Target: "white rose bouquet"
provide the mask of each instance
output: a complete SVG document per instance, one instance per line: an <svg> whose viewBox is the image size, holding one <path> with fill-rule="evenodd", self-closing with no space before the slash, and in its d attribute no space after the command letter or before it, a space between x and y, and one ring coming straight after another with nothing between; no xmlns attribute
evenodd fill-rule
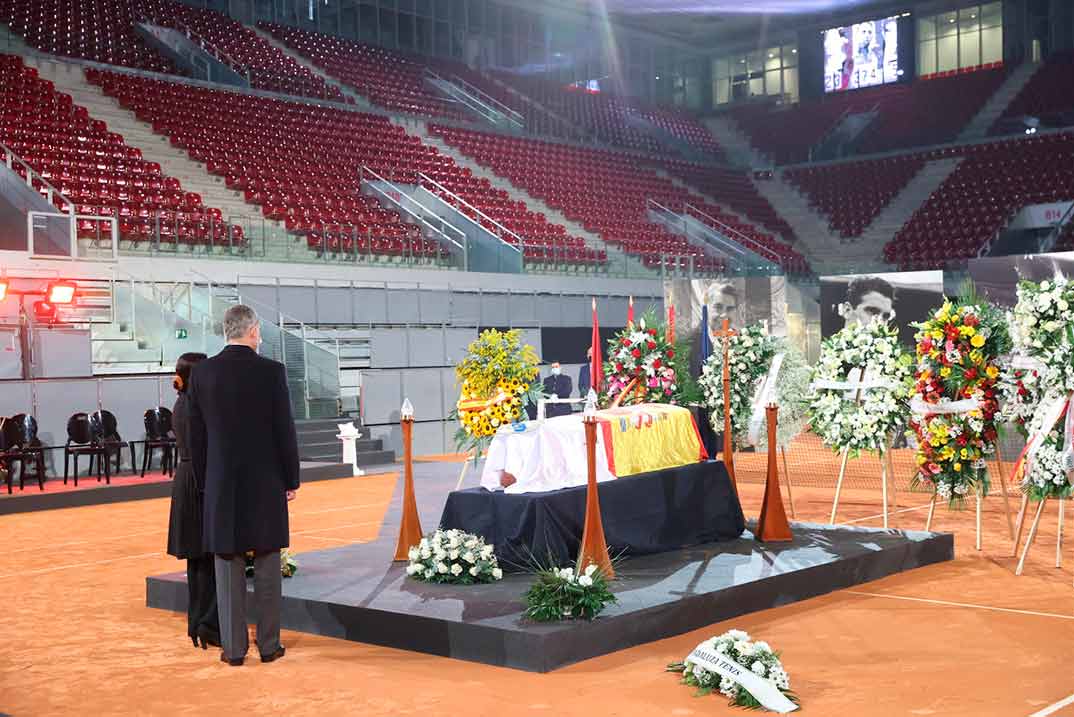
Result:
<svg viewBox="0 0 1074 717"><path fill-rule="evenodd" d="M454 529L445 531L440 529L422 538L420 542L409 549L408 556L407 575L417 580L435 583L449 583L466 585L478 583L488 583L502 579L503 573L498 564L493 545L485 543L483 538Z"/></svg>
<svg viewBox="0 0 1074 717"><path fill-rule="evenodd" d="M524 616L537 622L548 622L569 619L580 619L593 620L609 604L617 602L615 596L611 593L607 577L595 564L591 564L580 574L572 567L539 569L536 574L537 579L523 597L526 606Z"/></svg>
<svg viewBox="0 0 1074 717"><path fill-rule="evenodd" d="M769 682L795 704L799 701L790 688L790 679L777 653L765 641L754 641L746 632L733 629L703 642L698 647L718 654L736 663L742 668ZM690 662L688 656L685 661L668 665L667 671L682 674L682 683L697 689L697 696L704 696L717 692L727 697L730 704L751 709L762 709L763 705L747 690L735 681Z"/></svg>

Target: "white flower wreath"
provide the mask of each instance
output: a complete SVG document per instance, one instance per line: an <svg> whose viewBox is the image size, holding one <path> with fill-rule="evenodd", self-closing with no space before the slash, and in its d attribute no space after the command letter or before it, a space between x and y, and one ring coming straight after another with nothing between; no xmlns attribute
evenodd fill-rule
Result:
<svg viewBox="0 0 1074 717"><path fill-rule="evenodd" d="M799 434L804 426L810 378L810 370L801 354L783 339L768 336L760 323L745 329L728 340L728 349L730 369L730 399L732 410L732 432L737 441L745 441L749 431L756 393L770 370L776 354L784 354L776 382L775 401L779 407L777 444L785 447ZM702 367L702 374L699 381L713 429L721 433L724 427L723 404L723 346L719 345ZM767 446L767 425L762 421L757 438L757 445Z"/></svg>
<svg viewBox="0 0 1074 717"><path fill-rule="evenodd" d="M1007 368L1001 380L1000 393L1004 399L1003 416L1018 423L1022 435L1031 436L1041 432L1048 408L1074 390L1074 283L1063 276L1037 284L1026 280L1018 285L1018 301L1011 315L1011 334L1014 345L1013 356L1031 359L1039 365L1034 369ZM1065 450L1064 422L1060 420L1056 425L1049 427L1040 445L1035 449L1022 478L1022 489L1035 500L1050 497L1070 497L1074 492L1063 465L1062 457Z"/></svg>
<svg viewBox="0 0 1074 717"><path fill-rule="evenodd" d="M824 341L818 365L814 368L815 391L808 410L811 429L828 447L840 452L846 449L854 458L862 451L884 452L892 435L906 426L909 416L908 394L912 386L913 372L912 359L898 342L897 330L880 321L866 325L850 325ZM855 400L857 392L816 386L817 382L846 382L853 369L860 369L860 380L880 380L883 384L861 391L860 401Z"/></svg>

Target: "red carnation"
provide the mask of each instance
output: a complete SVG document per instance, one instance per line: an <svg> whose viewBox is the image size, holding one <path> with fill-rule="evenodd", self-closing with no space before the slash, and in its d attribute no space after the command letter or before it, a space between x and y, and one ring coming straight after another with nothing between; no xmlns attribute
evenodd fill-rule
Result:
<svg viewBox="0 0 1074 717"><path fill-rule="evenodd" d="M634 349L631 353L634 358L640 358L641 356L641 351L638 349Z"/></svg>
<svg viewBox="0 0 1074 717"><path fill-rule="evenodd" d="M977 376L977 372L976 368L970 368L965 371L964 376L966 380L974 380Z"/></svg>
<svg viewBox="0 0 1074 717"><path fill-rule="evenodd" d="M630 343L629 339L624 338L623 340L622 338L622 345L624 346L628 346L631 344Z"/></svg>
<svg viewBox="0 0 1074 717"><path fill-rule="evenodd" d="M651 327L648 331L649 335L654 336L656 336L656 330L652 328Z"/></svg>
<svg viewBox="0 0 1074 717"><path fill-rule="evenodd" d="M649 343L648 341L647 347L649 350L653 350L656 348L657 344L654 342L650 341Z"/></svg>
<svg viewBox="0 0 1074 717"><path fill-rule="evenodd" d="M671 349L669 349L666 353L668 359L670 359L674 358L675 352Z"/></svg>
<svg viewBox="0 0 1074 717"><path fill-rule="evenodd" d="M660 368L662 364L660 359L658 358L654 360L653 365L654 369L658 369Z"/></svg>
<svg viewBox="0 0 1074 717"><path fill-rule="evenodd" d="M616 371L618 372L622 372L623 370L623 364L618 362L614 365L616 365Z"/></svg>

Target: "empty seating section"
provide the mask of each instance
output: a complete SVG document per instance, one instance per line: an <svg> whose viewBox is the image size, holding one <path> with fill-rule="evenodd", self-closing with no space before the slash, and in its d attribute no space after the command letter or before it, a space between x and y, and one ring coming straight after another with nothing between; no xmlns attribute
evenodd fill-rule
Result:
<svg viewBox="0 0 1074 717"><path fill-rule="evenodd" d="M508 73L497 73L496 77L509 84L577 127L601 141L625 148L657 153L662 151L660 143L651 135L629 125L626 120L626 105L618 99L602 94L594 94L578 89L568 89L557 83L541 78L520 76Z"/></svg>
<svg viewBox="0 0 1074 717"><path fill-rule="evenodd" d="M113 73L90 71L86 77L113 97L198 162L204 162L208 172L225 178L227 186L238 191L267 218L282 221L289 232L306 238L309 248L334 254L374 254L438 258L445 249L430 237L422 237L417 226L403 222L396 211L384 209L373 199L361 193L361 170L364 165L387 179L404 184L419 184L423 173L487 215L521 235L531 262L599 265L606 259L599 251L587 249L581 239L569 237L563 227L552 224L453 162L382 116L223 91ZM505 241L518 241L508 234Z"/></svg>
<svg viewBox="0 0 1074 717"><path fill-rule="evenodd" d="M22 36L27 44L47 53L160 72L175 72L173 64L150 47L134 30L135 22L149 14L166 13L168 4L157 0L141 0L137 2L110 0L0 0L0 22L7 24L13 33Z"/></svg>
<svg viewBox="0 0 1074 717"><path fill-rule="evenodd" d="M76 205L79 215L116 217L122 241L140 242L159 238L161 242L230 246L243 244L241 228L227 225L219 210L203 206L199 194L184 192L178 180L162 174L160 166L142 159L140 151L127 145L119 134L109 132L103 122L92 119L84 108L72 104L71 97L55 91L51 82L38 78L35 68L27 68L19 57L0 55L0 140ZM86 240L107 236L107 223L82 218L78 223L78 235Z"/></svg>
<svg viewBox="0 0 1074 717"><path fill-rule="evenodd" d="M259 23L259 27L267 31L294 51L311 61L330 75L350 86L373 103L393 111L461 120L471 119L466 111L440 96L436 90L426 85L423 64L399 53L330 36L270 23Z"/></svg>
<svg viewBox="0 0 1074 717"><path fill-rule="evenodd" d="M1074 199L1074 134L1058 134L958 148L957 152L965 155L965 160L914 214L884 250L885 259L904 268L927 268L943 266L947 260L959 260L972 257L1004 227L1014 213L1026 205Z"/></svg>
<svg viewBox="0 0 1074 717"><path fill-rule="evenodd" d="M811 167L799 167L787 170L783 175L809 198L810 204L830 219L829 228L846 238L859 236L877 215L924 166L926 160L920 155L902 155L878 159Z"/></svg>
<svg viewBox="0 0 1074 717"><path fill-rule="evenodd" d="M916 82L896 101L885 102L879 115L864 131L857 145L858 153L882 152L899 149L940 144L953 141L1004 81L1007 73L1004 69L995 67L944 77Z"/></svg>
<svg viewBox="0 0 1074 717"><path fill-rule="evenodd" d="M429 130L471 158L530 193L627 253L639 257L646 266L657 267L664 261L671 267L692 263L697 271L718 271L724 266L722 260L705 252L679 235L673 234L649 220L647 200L651 199L676 212L682 212L686 204L693 203L707 213L718 214L718 208L695 200L684 190L637 164L634 158L619 152L581 148L538 140L492 135L476 131L433 125Z"/></svg>
<svg viewBox="0 0 1074 717"><path fill-rule="evenodd" d="M767 104L747 105L732 109L729 114L737 125L749 138L752 146L778 164L798 163L808 161L811 149L829 133L845 114L868 112L893 93L891 88L875 88L825 96L820 99L787 106Z"/></svg>
<svg viewBox="0 0 1074 717"><path fill-rule="evenodd" d="M759 105L741 107L730 111L738 127L748 135L753 146L779 164L801 163L809 160L811 150L833 130L845 115L879 110L877 114L862 131L855 144L857 153L866 154L952 142L1006 78L1006 71L1001 67L989 66L982 69L937 78L830 95L788 108Z"/></svg>
<svg viewBox="0 0 1074 717"><path fill-rule="evenodd" d="M1039 118L1044 126L1061 126L1070 125L1074 116L1074 52L1067 51L1053 54L1033 75L992 127L993 134L1003 132L1004 121L1026 116L1031 116Z"/></svg>
<svg viewBox="0 0 1074 717"><path fill-rule="evenodd" d="M162 25L188 31L218 57L249 77L252 88L288 94L344 101L343 95L337 87L326 84L324 80L242 24L214 11L192 8L177 2L165 2L160 5L159 14L154 14L151 19Z"/></svg>
<svg viewBox="0 0 1074 717"><path fill-rule="evenodd" d="M793 229L776 211L768 201L761 195L744 171L708 165L702 165L682 160L666 160L663 165L668 172L693 187L791 242L795 240Z"/></svg>

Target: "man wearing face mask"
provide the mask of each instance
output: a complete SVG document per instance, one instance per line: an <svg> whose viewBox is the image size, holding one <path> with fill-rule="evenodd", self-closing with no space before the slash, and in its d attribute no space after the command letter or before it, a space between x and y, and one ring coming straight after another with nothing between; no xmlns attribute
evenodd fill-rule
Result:
<svg viewBox="0 0 1074 717"><path fill-rule="evenodd" d="M551 373L543 382L544 394L564 399L570 398L573 387L571 378L563 374L560 363L556 362L551 365ZM572 411L570 403L545 403L545 417L550 418L558 416L569 415Z"/></svg>

